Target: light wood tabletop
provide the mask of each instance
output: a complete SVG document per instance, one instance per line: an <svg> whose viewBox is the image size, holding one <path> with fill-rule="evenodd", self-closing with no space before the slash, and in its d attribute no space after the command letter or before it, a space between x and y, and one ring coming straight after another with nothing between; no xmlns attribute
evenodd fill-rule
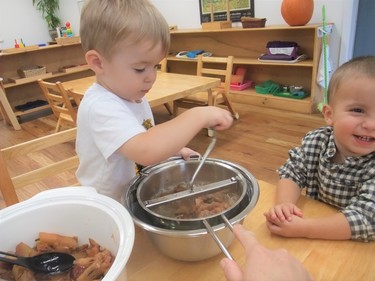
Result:
<svg viewBox="0 0 375 281"><path fill-rule="evenodd" d="M244 226L253 231L258 240L264 245L272 249L285 248L295 257L301 261L316 281L366 281L375 280L375 242L366 243L354 241L334 241L286 238L271 235L266 227L263 212L273 205L275 194L275 186L259 180L260 190L260 197L256 206L245 219ZM136 234L134 247L126 268L128 280L133 281L153 280L158 281L222 281L226 280L219 265L220 260L225 256L222 254L204 261L194 262L186 262L174 260L159 253L142 230L136 226ZM299 205L302 209L305 217L321 216L331 214L337 211L325 204L308 198L302 198ZM244 250L236 239L229 248L229 252L241 266L245 261Z"/></svg>
<svg viewBox="0 0 375 281"><path fill-rule="evenodd" d="M211 90L209 89L219 86L221 82L219 78L214 78L191 75L170 73L162 72L158 72L156 81L150 91L145 95L151 107L161 105L189 95L198 92ZM83 95L86 91L96 80L95 76L90 76L88 77L67 81L62 83L65 89L71 89Z"/></svg>

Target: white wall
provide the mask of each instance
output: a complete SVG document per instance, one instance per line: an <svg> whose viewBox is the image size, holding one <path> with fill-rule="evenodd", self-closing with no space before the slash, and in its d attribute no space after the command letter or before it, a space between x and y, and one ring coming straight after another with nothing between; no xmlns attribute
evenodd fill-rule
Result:
<svg viewBox="0 0 375 281"><path fill-rule="evenodd" d="M9 48L14 46L14 40L17 39L22 38L25 44L32 44L45 43L47 38L49 37L47 27L42 18L34 8L31 0L0 0L0 38L4 41L1 46L4 48Z"/></svg>
<svg viewBox="0 0 375 281"><path fill-rule="evenodd" d="M32 5L32 0L0 0L0 39L3 39L2 48L9 48L14 46L14 39L23 38L24 43L30 45L44 43L50 40L47 26L39 13ZM357 9L359 0L315 0L315 7L313 16L310 23L321 23L321 12L323 3L326 7L326 12L327 22L332 22L335 24L334 33L331 39L331 59L334 67L346 61L352 57L354 40ZM199 0L151 0L159 9L166 18L170 25L177 25L179 29L188 28L200 28ZM266 25L270 25L285 24L280 12L280 8L282 0L255 0L255 16L267 18ZM79 13L78 2L83 2L80 0L60 0L60 16L63 23L70 21L74 33L78 33L79 29Z"/></svg>
<svg viewBox="0 0 375 281"><path fill-rule="evenodd" d="M32 4L32 0L0 0L0 41L5 41L1 44L0 48L10 48L14 47L14 40L22 38L25 44L28 45L42 44L52 40L49 34L47 25L41 15ZM60 0L60 16L64 25L66 21L70 21L73 30L78 32L79 22L79 14L77 0Z"/></svg>

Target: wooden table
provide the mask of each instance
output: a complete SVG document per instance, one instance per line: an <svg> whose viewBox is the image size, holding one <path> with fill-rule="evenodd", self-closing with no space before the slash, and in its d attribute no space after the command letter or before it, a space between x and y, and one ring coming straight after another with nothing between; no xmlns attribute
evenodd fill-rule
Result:
<svg viewBox="0 0 375 281"><path fill-rule="evenodd" d="M285 248L294 256L300 260L316 280L329 281L366 281L375 280L375 242L367 243L352 241L333 241L285 238L271 235L266 227L263 212L273 205L275 193L275 186L259 180L260 190L260 197L256 206L246 218L244 222L245 227L253 231L260 242L271 249ZM187 262L177 261L167 257L158 252L141 229L136 227L135 245L127 266L128 281L141 281L145 280L166 281L226 281L218 262L223 258L224 254L199 262ZM305 217L321 216L334 213L336 210L320 202L306 198L302 198L300 206L303 210ZM237 262L241 265L245 263L244 250L236 239L229 248L229 251Z"/></svg>
<svg viewBox="0 0 375 281"><path fill-rule="evenodd" d="M179 74L162 72L158 72L156 81L146 97L151 107L162 105L180 98L182 98L194 93L209 90L220 85L220 78L214 78L191 75ZM63 82L64 89L73 89L77 92L84 94L88 88L90 86L96 81L95 76L90 76L84 78Z"/></svg>

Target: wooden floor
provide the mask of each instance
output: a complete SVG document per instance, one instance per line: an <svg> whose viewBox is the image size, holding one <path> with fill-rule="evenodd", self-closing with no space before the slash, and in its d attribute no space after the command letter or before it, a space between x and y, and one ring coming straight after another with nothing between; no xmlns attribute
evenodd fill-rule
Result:
<svg viewBox="0 0 375 281"><path fill-rule="evenodd" d="M248 105L235 104L236 108L240 115L240 119L234 122L234 126L229 130L217 133L218 141L209 157L223 159L241 165L248 170L258 179L275 184L278 178L275 171L287 158L289 149L300 144L301 139L308 131L325 124L320 114L308 115L261 108ZM54 116L49 114L43 117L35 118L28 120L22 120L22 130L17 131L0 120L0 148L2 148L53 133L56 123ZM18 191L19 199L24 200L41 191L49 188L72 185L75 181L73 170L67 175L45 180L41 183L26 187ZM187 146L203 154L210 141L204 129ZM27 169L27 165L33 165L39 161L38 159L13 163L9 168L12 175L16 175L20 171ZM163 106L152 109L157 123L163 122L171 118ZM54 151L49 151L47 155L29 156L37 158L53 157L62 153L74 154L74 143L70 146L65 146L64 150ZM0 208L5 207L0 193Z"/></svg>

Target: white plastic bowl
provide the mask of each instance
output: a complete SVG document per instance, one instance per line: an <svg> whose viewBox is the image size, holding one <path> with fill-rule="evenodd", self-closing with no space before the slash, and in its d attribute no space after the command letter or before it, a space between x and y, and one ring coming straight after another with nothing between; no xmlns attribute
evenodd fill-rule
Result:
<svg viewBox="0 0 375 281"><path fill-rule="evenodd" d="M121 280L126 280L126 274L125 267L131 253L133 247L135 234L133 221L127 210L118 202L108 197L98 194L94 188L88 187L66 187L45 191L40 193L30 199L6 208L0 211L0 243L2 251L14 251L17 243L24 242L33 247L38 236L39 232L48 232L71 236L77 236L80 244L88 243L88 239L92 238L102 246L110 250L115 257L113 264L103 280L108 281Z"/></svg>

